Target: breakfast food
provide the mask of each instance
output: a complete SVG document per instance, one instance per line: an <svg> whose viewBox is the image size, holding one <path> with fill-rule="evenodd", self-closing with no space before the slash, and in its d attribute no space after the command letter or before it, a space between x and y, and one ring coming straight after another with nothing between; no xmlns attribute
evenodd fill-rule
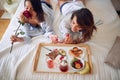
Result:
<svg viewBox="0 0 120 80"><path fill-rule="evenodd" d="M91 71L89 63L86 61L85 60L85 65L84 69L76 73L83 74L83 75L86 74L90 73L90 69Z"/></svg>
<svg viewBox="0 0 120 80"><path fill-rule="evenodd" d="M69 52L72 56L76 58L80 57L80 55L84 52L82 50L77 47L72 47L74 48L69 51Z"/></svg>
<svg viewBox="0 0 120 80"><path fill-rule="evenodd" d="M65 72L67 72L69 67L68 68L68 64L67 60L62 60L59 67L60 71Z"/></svg>
<svg viewBox="0 0 120 80"><path fill-rule="evenodd" d="M56 68L57 65L59 65L59 68L61 72L67 72L69 68L70 67L72 67L73 70L78 71L82 70L84 67L84 60L82 60L80 56L82 56L80 55L84 53L83 52L81 48L79 47L71 47L73 48L69 50L69 53L73 56L72 60L70 60L70 65L69 64L68 66L69 62L66 61L69 61L68 58L67 52L63 49L62 48L50 50L50 52L46 54L47 59L48 57L47 64L48 68L51 69Z"/></svg>
<svg viewBox="0 0 120 80"><path fill-rule="evenodd" d="M71 60L71 65L74 70L79 70L83 68L84 64L84 63L81 59L73 58L72 62Z"/></svg>
<svg viewBox="0 0 120 80"><path fill-rule="evenodd" d="M57 49L54 49L54 50L47 54L45 55L47 56L53 60L59 55L57 54L59 54Z"/></svg>
<svg viewBox="0 0 120 80"><path fill-rule="evenodd" d="M73 51L78 51L78 47L73 47Z"/></svg>
<svg viewBox="0 0 120 80"><path fill-rule="evenodd" d="M66 53L63 49L59 49L59 53L64 56L66 55Z"/></svg>
<svg viewBox="0 0 120 80"><path fill-rule="evenodd" d="M48 60L47 63L48 68L54 68L54 64L53 60Z"/></svg>

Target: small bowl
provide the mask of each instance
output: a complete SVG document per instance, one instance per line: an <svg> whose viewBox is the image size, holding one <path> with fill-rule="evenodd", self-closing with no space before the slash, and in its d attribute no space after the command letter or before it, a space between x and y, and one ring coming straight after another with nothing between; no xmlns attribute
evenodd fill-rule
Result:
<svg viewBox="0 0 120 80"><path fill-rule="evenodd" d="M70 64L73 70L75 71L79 71L83 69L84 69L84 59L83 61L80 57L80 59L74 58L72 59Z"/></svg>

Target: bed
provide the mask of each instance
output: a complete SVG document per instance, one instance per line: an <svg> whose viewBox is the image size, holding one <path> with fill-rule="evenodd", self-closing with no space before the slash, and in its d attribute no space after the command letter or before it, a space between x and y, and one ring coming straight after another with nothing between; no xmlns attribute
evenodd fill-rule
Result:
<svg viewBox="0 0 120 80"><path fill-rule="evenodd" d="M18 25L18 21L17 16L18 18L19 13L23 8L23 4L24 0L21 0L21 1L18 8L9 25L0 42L0 79L3 80L120 80L120 71L119 69L115 69L112 67L104 63L104 61L108 53L115 41L116 37L116 36L120 36L120 19L115 10L110 0L87 0L86 5L86 7L92 11L93 15L97 17L97 19L101 20L102 22L102 24L97 25L97 32L94 32L94 34L91 40L85 43L90 46L90 47L92 55L91 57L92 57L93 70L92 74L83 75L77 74L70 74L44 73L34 73L32 70L33 66L33 62L37 48L39 43L43 42L47 42L48 44L48 40L43 37L44 36L39 36L32 39L33 40L32 43L29 44L19 43L14 44L14 47L12 52L10 55L10 50L11 44L10 37L13 33L14 35L14 31ZM53 7L55 11L54 29L58 35L61 34L57 31L57 27L58 25L60 20L59 18L60 14L57 9L56 5L55 3ZM55 2L57 0L50 0Z"/></svg>

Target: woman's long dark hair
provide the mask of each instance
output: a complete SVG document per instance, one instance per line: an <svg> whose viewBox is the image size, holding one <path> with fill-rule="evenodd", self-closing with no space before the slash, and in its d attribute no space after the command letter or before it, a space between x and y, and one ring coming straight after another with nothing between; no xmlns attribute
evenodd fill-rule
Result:
<svg viewBox="0 0 120 80"><path fill-rule="evenodd" d="M37 14L38 19L40 22L45 21L44 16L44 12L41 4L41 0L25 0L24 4L24 6L26 1L30 1L34 10Z"/></svg>
<svg viewBox="0 0 120 80"><path fill-rule="evenodd" d="M84 42L90 40L93 33L93 30L97 30L96 25L95 27L93 16L91 12L91 11L86 8L83 8L74 12L73 13L71 17L71 21L74 17L75 15L77 17L77 21L78 25L80 25L82 29L82 37L81 42Z"/></svg>

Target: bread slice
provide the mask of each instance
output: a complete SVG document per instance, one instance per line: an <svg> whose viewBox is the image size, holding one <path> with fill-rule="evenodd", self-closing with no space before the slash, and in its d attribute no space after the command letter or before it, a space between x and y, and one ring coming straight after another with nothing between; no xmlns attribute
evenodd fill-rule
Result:
<svg viewBox="0 0 120 80"><path fill-rule="evenodd" d="M84 52L80 49L77 49L77 47L72 48L74 49L69 50L69 52L72 56L76 58L80 58L80 55Z"/></svg>

